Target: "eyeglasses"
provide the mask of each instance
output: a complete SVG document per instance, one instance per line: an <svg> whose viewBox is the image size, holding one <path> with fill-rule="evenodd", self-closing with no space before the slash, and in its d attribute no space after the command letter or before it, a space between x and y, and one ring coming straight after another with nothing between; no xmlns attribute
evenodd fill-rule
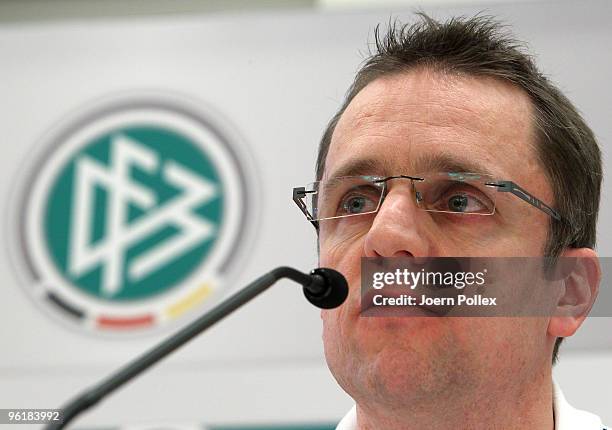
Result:
<svg viewBox="0 0 612 430"><path fill-rule="evenodd" d="M321 220L349 217L377 213L386 195L388 180L403 179L409 180L413 191L417 208L431 212L450 213L460 215L491 215L495 213L496 197L500 191L510 193L541 210L556 220L561 220L560 214L553 209L529 193L512 181L497 180L487 174L460 172L441 172L420 176L410 176L404 175L383 177L377 176L346 176L311 183L304 187L293 188L293 200L313 225L317 228Z"/></svg>

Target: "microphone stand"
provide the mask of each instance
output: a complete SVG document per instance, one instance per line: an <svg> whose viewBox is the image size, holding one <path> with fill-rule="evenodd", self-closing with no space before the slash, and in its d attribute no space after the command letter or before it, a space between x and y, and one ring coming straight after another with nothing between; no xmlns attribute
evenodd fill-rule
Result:
<svg viewBox="0 0 612 430"><path fill-rule="evenodd" d="M319 268L314 270L309 275L289 267L279 267L260 277L179 331L135 359L91 388L79 395L62 408L59 420L46 426L45 430L59 430L63 428L74 418L97 403L103 398L199 334L207 329L232 312L264 291L282 278L288 278L303 285L304 293L309 301L317 306L324 308L332 308L340 305L349 293L346 281L340 273L330 269Z"/></svg>

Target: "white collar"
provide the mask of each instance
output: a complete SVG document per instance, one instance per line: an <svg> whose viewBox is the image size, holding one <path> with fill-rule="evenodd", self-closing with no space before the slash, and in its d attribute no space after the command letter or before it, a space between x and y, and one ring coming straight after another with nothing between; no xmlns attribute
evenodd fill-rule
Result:
<svg viewBox="0 0 612 430"><path fill-rule="evenodd" d="M578 429L591 430L606 430L600 418L592 413L576 409L569 404L566 399L558 384L553 379L553 405L555 417L555 430L574 430Z"/></svg>
<svg viewBox="0 0 612 430"><path fill-rule="evenodd" d="M558 384L553 379L553 407L555 419L555 430L606 430L599 417L591 413L573 408L566 400ZM355 404L340 422L335 430L357 430L357 422L356 407Z"/></svg>

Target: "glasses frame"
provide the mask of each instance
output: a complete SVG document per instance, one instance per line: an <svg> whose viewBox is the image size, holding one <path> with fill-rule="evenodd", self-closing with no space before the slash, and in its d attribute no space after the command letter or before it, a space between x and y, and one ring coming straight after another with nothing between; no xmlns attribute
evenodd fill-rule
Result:
<svg viewBox="0 0 612 430"><path fill-rule="evenodd" d="M498 192L508 192L536 208L542 211L557 221L561 221L562 219L559 213L554 209L550 207L514 182L507 180L495 180L497 181L485 182L486 186L496 187ZM319 221L313 219L307 210L306 205L302 199L309 193L313 193L316 191L306 191L306 187L293 187L292 199L308 220L318 231L319 227ZM397 175L384 177L371 182L376 183L382 183L386 184L387 181L394 179L409 179L413 181L423 181L427 178L407 175ZM462 172L442 172L460 175L475 175L490 176L485 174ZM377 213L385 198L384 190L379 204L376 210L367 214ZM473 215L468 213L458 213L458 215ZM486 215L493 215L495 212L495 207L492 213ZM350 215L353 216L366 215L364 214Z"/></svg>

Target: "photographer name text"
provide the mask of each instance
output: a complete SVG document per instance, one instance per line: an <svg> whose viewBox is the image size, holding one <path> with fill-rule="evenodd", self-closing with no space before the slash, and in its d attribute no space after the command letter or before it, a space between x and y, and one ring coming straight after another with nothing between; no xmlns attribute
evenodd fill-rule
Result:
<svg viewBox="0 0 612 430"><path fill-rule="evenodd" d="M408 295L401 295L397 297L385 297L383 294L373 295L372 303L376 306L453 306L457 305L472 306L496 306L496 302L497 298L493 297L485 297L481 295L469 296L461 294L455 297L433 297L422 295L419 301L417 297Z"/></svg>

